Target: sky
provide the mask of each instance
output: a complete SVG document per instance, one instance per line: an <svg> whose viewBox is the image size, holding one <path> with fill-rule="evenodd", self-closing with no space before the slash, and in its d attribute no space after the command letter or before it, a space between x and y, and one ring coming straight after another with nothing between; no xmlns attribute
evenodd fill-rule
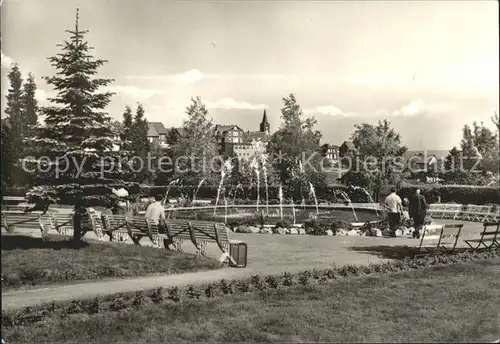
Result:
<svg viewBox="0 0 500 344"><path fill-rule="evenodd" d="M499 37L497 1L347 1L273 1L86 1L4 0L2 7L2 109L5 105L6 75L11 62L16 61L24 73L33 72L39 86L38 97L41 105L47 105L46 97L54 91L41 78L56 73L46 58L59 52L57 45L68 37L64 30L74 28L76 8L80 7L80 28L90 30L87 36L96 56L110 61L100 71L100 76L113 78L114 82L110 89L117 93L107 110L114 119L120 119L126 104L135 108L138 101L144 105L148 120L162 122L168 127L182 125L191 97L201 96L216 124L235 124L246 130L257 130L265 107L273 131L279 127L282 98L293 92L306 115L316 117L325 142L340 144L349 138L356 124L388 119L410 149L449 149L460 142L461 128L475 120L493 128L490 118L499 107Z"/></svg>

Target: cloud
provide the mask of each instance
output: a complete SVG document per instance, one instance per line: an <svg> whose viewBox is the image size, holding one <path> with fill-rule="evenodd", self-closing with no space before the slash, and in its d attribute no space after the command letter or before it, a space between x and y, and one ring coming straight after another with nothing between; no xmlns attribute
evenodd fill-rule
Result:
<svg viewBox="0 0 500 344"><path fill-rule="evenodd" d="M305 109L304 108L303 113L308 115L311 114L320 114L324 115L341 116L345 117L352 116L355 114L353 113L345 113L335 106L331 105L326 105L328 106L320 106L312 108Z"/></svg>
<svg viewBox="0 0 500 344"><path fill-rule="evenodd" d="M2 50L1 52L1 65L3 68L7 68L10 69L12 64L16 63L14 59L11 58L11 57L4 54Z"/></svg>
<svg viewBox="0 0 500 344"><path fill-rule="evenodd" d="M456 107L449 104L429 104L425 103L422 99L417 99L402 107L392 112L394 116L405 116L405 117L422 115L425 114L436 114L449 113L457 110Z"/></svg>
<svg viewBox="0 0 500 344"><path fill-rule="evenodd" d="M266 109L268 106L264 104L252 104L247 102L241 101L236 101L229 97L225 97L218 100L214 102L207 102L206 104L207 108L212 109L232 109L253 110L257 110Z"/></svg>
<svg viewBox="0 0 500 344"><path fill-rule="evenodd" d="M48 102L47 98L54 97L55 94L52 92L46 92L45 90L38 88L35 93L35 97L38 102L43 104L44 103L48 103Z"/></svg>
<svg viewBox="0 0 500 344"><path fill-rule="evenodd" d="M336 76L328 74L286 74L264 73L257 73L251 74L245 73L207 74L202 72L197 69L192 69L183 73L163 75L135 75L127 76L127 79L132 80L154 80L167 81L181 83L195 83L203 80L214 79L220 79L227 80L231 79L250 80L277 80L296 81L303 80L318 81L325 80L330 81L335 80Z"/></svg>
<svg viewBox="0 0 500 344"><path fill-rule="evenodd" d="M115 92L115 93L130 97L137 101L144 101L156 95L163 94L164 90L160 89L142 88L134 86L120 85L113 85L106 88L111 92Z"/></svg>
<svg viewBox="0 0 500 344"><path fill-rule="evenodd" d="M199 82L205 79L206 75L200 71L196 69L192 69L185 72L177 74L165 75L137 75L127 76L127 79L134 80L163 80L186 84Z"/></svg>

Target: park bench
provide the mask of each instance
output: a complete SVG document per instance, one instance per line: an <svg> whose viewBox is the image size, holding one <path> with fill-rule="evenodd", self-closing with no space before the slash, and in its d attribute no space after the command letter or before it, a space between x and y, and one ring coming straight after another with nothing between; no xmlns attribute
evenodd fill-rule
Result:
<svg viewBox="0 0 500 344"><path fill-rule="evenodd" d="M440 218L447 219L452 219L454 220L458 218L462 212L464 208L462 204L450 203L446 203L448 204L444 204L444 206L442 210L442 217Z"/></svg>
<svg viewBox="0 0 500 344"><path fill-rule="evenodd" d="M141 216L127 216L126 219L128 234L132 239L135 244L139 244L140 238L147 236L156 247L160 247L161 238L158 232L158 226L155 225L154 222Z"/></svg>
<svg viewBox="0 0 500 344"><path fill-rule="evenodd" d="M437 253L447 253L451 252L455 250L464 224L447 224L442 226L438 234L434 234L426 233L425 226L422 232L419 246L414 254L415 257L424 256L422 255Z"/></svg>
<svg viewBox="0 0 500 344"><path fill-rule="evenodd" d="M51 231L57 231L54 217L49 215L47 216L42 216L38 217L39 227L41 231L42 238L46 237Z"/></svg>
<svg viewBox="0 0 500 344"><path fill-rule="evenodd" d="M429 213L433 218L448 219L457 219L462 211L464 205L458 204L435 203L429 205Z"/></svg>
<svg viewBox="0 0 500 344"><path fill-rule="evenodd" d="M483 222L491 211L493 207L491 206L484 206L478 205L468 204L465 209L462 215L462 219L467 220Z"/></svg>
<svg viewBox="0 0 500 344"><path fill-rule="evenodd" d="M124 241L129 237L129 233L127 225L127 221L126 216L122 215L102 215L102 220L104 227L104 233L109 235L111 241L116 242L120 242Z"/></svg>
<svg viewBox="0 0 500 344"><path fill-rule="evenodd" d="M197 254L206 255L206 248L208 243L216 243L223 254L224 260L229 260L230 266L237 266L235 259L231 256L230 247L231 244L243 243L242 242L229 240L227 229L224 224L206 221L169 220L167 220L165 225L167 237L165 244L165 249L171 244L178 250L182 250L182 243L185 239L191 241L197 250Z"/></svg>
<svg viewBox="0 0 500 344"><path fill-rule="evenodd" d="M483 224L483 230L480 234L480 239L475 239L465 240L465 243L474 251L482 249L490 249L495 247L500 248L500 222L487 222Z"/></svg>
<svg viewBox="0 0 500 344"><path fill-rule="evenodd" d="M431 216L435 218L440 218L443 216L444 210L444 204L440 203L434 203L429 205L429 209L428 211Z"/></svg>
<svg viewBox="0 0 500 344"><path fill-rule="evenodd" d="M71 235L74 229L73 220L73 214L71 213L52 213L50 214L54 221L55 229L60 235L66 236Z"/></svg>
<svg viewBox="0 0 500 344"><path fill-rule="evenodd" d="M192 241L191 233L188 220L183 220L169 219L164 222L162 227L165 231L166 239L165 237L164 243L165 249L172 245L174 249L178 251L182 251L182 245L185 240Z"/></svg>
<svg viewBox="0 0 500 344"><path fill-rule="evenodd" d="M39 218L42 214L41 212L37 212L29 213L17 211L2 211L2 221L1 226L9 232L13 232L17 229L23 229L34 230L32 229L40 230Z"/></svg>

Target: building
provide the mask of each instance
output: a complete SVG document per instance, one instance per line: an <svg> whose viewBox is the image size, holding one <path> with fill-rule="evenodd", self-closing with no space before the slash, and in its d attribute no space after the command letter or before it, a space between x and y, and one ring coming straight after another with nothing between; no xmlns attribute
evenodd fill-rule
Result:
<svg viewBox="0 0 500 344"><path fill-rule="evenodd" d="M340 156L339 150L339 146L326 143L327 144L322 145L321 148L321 155L329 160L330 160L334 161L339 160Z"/></svg>
<svg viewBox="0 0 500 344"><path fill-rule="evenodd" d="M266 109L264 110L262 120L259 126L259 131L243 131L238 125L215 125L215 133L219 147L220 153L224 155L234 155L242 159L248 159L255 155L257 148L252 142L259 141L266 145L269 140L270 125L267 119Z"/></svg>
<svg viewBox="0 0 500 344"><path fill-rule="evenodd" d="M359 150L358 149L352 141L344 141L344 142L339 148L339 156L341 157L345 157L357 152Z"/></svg>
<svg viewBox="0 0 500 344"><path fill-rule="evenodd" d="M164 123L158 122L148 122L148 132L147 134L148 140L150 144L157 145L161 147L168 147L167 138L168 131L167 130L163 124Z"/></svg>
<svg viewBox="0 0 500 344"><path fill-rule="evenodd" d="M236 145L243 144L244 137L244 132L239 126L235 125L216 125L214 130L220 154L225 155L229 155L234 153L234 146Z"/></svg>

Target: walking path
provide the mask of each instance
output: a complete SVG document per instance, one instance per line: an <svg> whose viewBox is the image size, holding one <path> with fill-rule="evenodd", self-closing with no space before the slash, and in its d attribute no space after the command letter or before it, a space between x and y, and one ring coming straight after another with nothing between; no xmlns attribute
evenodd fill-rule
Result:
<svg viewBox="0 0 500 344"><path fill-rule="evenodd" d="M152 289L158 287L166 288L175 286L200 285L225 279L230 280L248 277L257 274L261 275L280 274L286 271L295 272L315 268L339 267L347 264L360 265L385 261L396 257L402 246L413 246L418 245L417 239L397 238L345 237L290 236L239 234L234 233L231 237L235 239L247 241L249 249L248 267L243 269L231 268L224 268L219 270L198 272L173 275L157 275L126 279L90 281L67 285L55 285L36 289L2 292L2 306L4 310L29 306L55 301L66 301L77 299L93 298L98 295L107 295L122 292L129 292ZM470 229L464 236L475 236L481 227L468 225ZM217 254L217 250L211 251L209 248L208 253L213 255Z"/></svg>

